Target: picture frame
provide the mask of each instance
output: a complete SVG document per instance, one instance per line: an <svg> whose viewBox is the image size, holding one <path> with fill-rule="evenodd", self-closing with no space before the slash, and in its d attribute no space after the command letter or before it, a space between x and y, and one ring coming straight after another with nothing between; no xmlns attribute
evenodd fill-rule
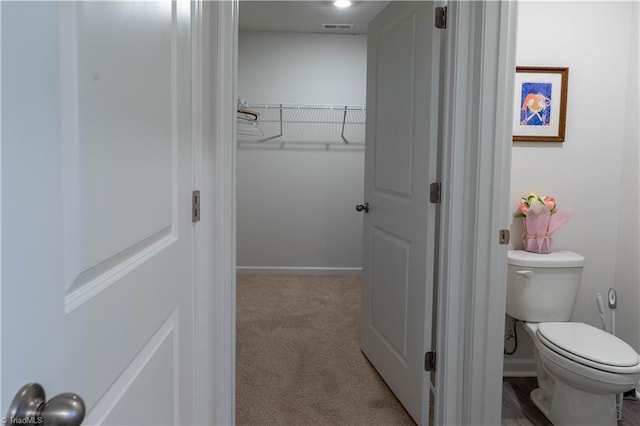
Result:
<svg viewBox="0 0 640 426"><path fill-rule="evenodd" d="M565 136L569 67L546 67L516 66L513 118L513 142L564 142Z"/></svg>

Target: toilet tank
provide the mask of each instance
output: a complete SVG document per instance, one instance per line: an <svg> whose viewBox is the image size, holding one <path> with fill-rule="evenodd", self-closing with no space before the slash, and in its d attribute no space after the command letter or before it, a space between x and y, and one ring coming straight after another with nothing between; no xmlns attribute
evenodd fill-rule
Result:
<svg viewBox="0 0 640 426"><path fill-rule="evenodd" d="M562 251L545 254L533 253L521 250L508 250L508 271L506 313L514 318L527 322L569 321L574 308L585 260L583 256L572 252Z"/></svg>

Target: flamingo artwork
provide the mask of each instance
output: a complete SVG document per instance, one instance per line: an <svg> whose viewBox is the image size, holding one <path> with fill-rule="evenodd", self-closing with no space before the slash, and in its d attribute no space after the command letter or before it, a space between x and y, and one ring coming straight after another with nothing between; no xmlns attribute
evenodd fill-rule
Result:
<svg viewBox="0 0 640 426"><path fill-rule="evenodd" d="M551 83L522 83L522 98L520 117L520 125L527 126L550 126L551 92Z"/></svg>

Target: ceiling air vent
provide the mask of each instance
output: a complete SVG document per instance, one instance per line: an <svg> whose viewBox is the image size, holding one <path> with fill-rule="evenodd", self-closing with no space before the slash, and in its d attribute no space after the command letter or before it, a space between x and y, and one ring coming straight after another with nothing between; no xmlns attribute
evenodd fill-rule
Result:
<svg viewBox="0 0 640 426"><path fill-rule="evenodd" d="M325 30L352 30L353 28L353 24L322 24L322 28Z"/></svg>

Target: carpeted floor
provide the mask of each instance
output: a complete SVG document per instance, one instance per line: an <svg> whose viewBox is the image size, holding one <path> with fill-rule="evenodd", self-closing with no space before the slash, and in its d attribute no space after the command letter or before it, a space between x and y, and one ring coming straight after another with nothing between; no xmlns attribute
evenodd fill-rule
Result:
<svg viewBox="0 0 640 426"><path fill-rule="evenodd" d="M241 425L411 425L415 424L360 351L359 347L360 277L268 275L239 275L237 281L237 321L236 424ZM502 425L516 426L550 425L530 400L529 392L536 387L536 378L506 378L503 385ZM625 401L621 425L640 425L640 401Z"/></svg>
<svg viewBox="0 0 640 426"><path fill-rule="evenodd" d="M359 346L360 277L268 275L239 275L237 281L236 423L242 425L414 425L413 421L360 351Z"/></svg>

